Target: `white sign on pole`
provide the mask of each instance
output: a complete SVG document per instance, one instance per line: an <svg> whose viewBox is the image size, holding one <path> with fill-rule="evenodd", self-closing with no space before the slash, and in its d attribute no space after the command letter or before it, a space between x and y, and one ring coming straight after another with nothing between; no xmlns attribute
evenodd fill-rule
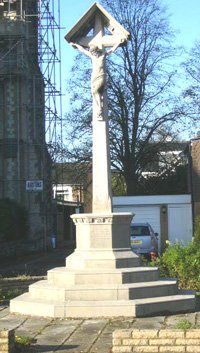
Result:
<svg viewBox="0 0 200 353"><path fill-rule="evenodd" d="M27 180L26 183L26 191L35 191L39 192L43 191L43 180Z"/></svg>

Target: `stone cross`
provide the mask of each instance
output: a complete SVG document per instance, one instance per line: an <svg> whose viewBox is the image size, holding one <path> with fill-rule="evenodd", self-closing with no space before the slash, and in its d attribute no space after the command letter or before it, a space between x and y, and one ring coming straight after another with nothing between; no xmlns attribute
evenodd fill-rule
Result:
<svg viewBox="0 0 200 353"><path fill-rule="evenodd" d="M111 179L110 156L109 144L108 123L108 109L106 83L106 57L115 51L119 46L123 44L128 40L129 34L104 8L96 2L64 38L74 47L78 49L90 58L92 62L91 89L93 100L93 173L92 178L93 184L92 213L108 214L112 212L112 188ZM106 28L111 33L106 35Z"/></svg>

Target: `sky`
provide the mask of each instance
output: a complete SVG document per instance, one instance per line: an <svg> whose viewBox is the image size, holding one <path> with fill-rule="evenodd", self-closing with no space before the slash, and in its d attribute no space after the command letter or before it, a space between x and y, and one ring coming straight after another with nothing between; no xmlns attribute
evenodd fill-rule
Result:
<svg viewBox="0 0 200 353"><path fill-rule="evenodd" d="M184 45L187 49L191 48L196 40L200 40L200 0L163 0L164 4L168 7L168 12L171 16L170 21L171 25L177 32L177 45ZM69 45L64 38L64 36L75 24L84 14L95 1L93 0L60 0L61 14L61 43L62 65L62 80L63 102L63 113L67 108L67 102L66 89L67 81L70 77L70 70L73 64L73 59L76 54L76 50Z"/></svg>

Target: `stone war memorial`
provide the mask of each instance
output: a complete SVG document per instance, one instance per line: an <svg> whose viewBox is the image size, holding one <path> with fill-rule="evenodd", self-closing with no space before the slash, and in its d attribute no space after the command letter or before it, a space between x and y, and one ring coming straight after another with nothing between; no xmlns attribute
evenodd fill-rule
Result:
<svg viewBox="0 0 200 353"><path fill-rule="evenodd" d="M68 43L88 57L92 64L91 87L93 106L93 207L91 214L77 214L71 216L76 227L76 250L66 258L66 267L59 267L48 271L47 280L43 280L30 285L28 292L10 301L10 312L36 316L61 317L111 317L124 316L143 317L153 315L193 311L195 307L195 293L179 291L176 279L160 279L158 269L154 267L147 267L141 266L140 259L130 248L129 232L130 224L133 217L132 213L112 213L112 199L109 142L108 125L108 112L106 84L106 57L117 51L120 46L125 45L129 38L129 34L99 3L94 3L68 33L65 37Z"/></svg>

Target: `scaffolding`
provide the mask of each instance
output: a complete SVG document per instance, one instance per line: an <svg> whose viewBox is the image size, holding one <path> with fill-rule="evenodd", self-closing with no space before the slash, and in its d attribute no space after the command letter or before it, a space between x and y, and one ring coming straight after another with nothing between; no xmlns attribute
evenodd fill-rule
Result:
<svg viewBox="0 0 200 353"><path fill-rule="evenodd" d="M41 71L43 75L44 81L45 109L45 115L46 127L45 129L46 141L50 153L54 161L57 159L57 153L55 154L62 145L62 105L61 82L61 47L60 28L61 30L60 21L60 0L38 0L38 58Z"/></svg>
<svg viewBox="0 0 200 353"><path fill-rule="evenodd" d="M20 48L21 44L28 39L33 44L29 44L29 58L35 66L39 65L43 77L44 85L44 105L45 127L45 135L47 146L53 160L56 160L55 151L58 152L58 147L62 147L62 105L61 82L61 58L60 17L60 0L0 0L0 17L7 19L13 20L12 29L9 34L6 32L6 40L3 45L1 44L0 53L3 49L5 55L0 57L0 69L3 69L0 74L6 74L20 67L23 71L24 52ZM0 37L4 35L3 31L7 31L7 25L2 21L0 27ZM27 34L28 23L33 28L28 30L28 37ZM13 39L13 46L9 45ZM35 41L35 36L37 39L37 44ZM8 43L7 49L5 43ZM32 35L29 34L32 31Z"/></svg>

